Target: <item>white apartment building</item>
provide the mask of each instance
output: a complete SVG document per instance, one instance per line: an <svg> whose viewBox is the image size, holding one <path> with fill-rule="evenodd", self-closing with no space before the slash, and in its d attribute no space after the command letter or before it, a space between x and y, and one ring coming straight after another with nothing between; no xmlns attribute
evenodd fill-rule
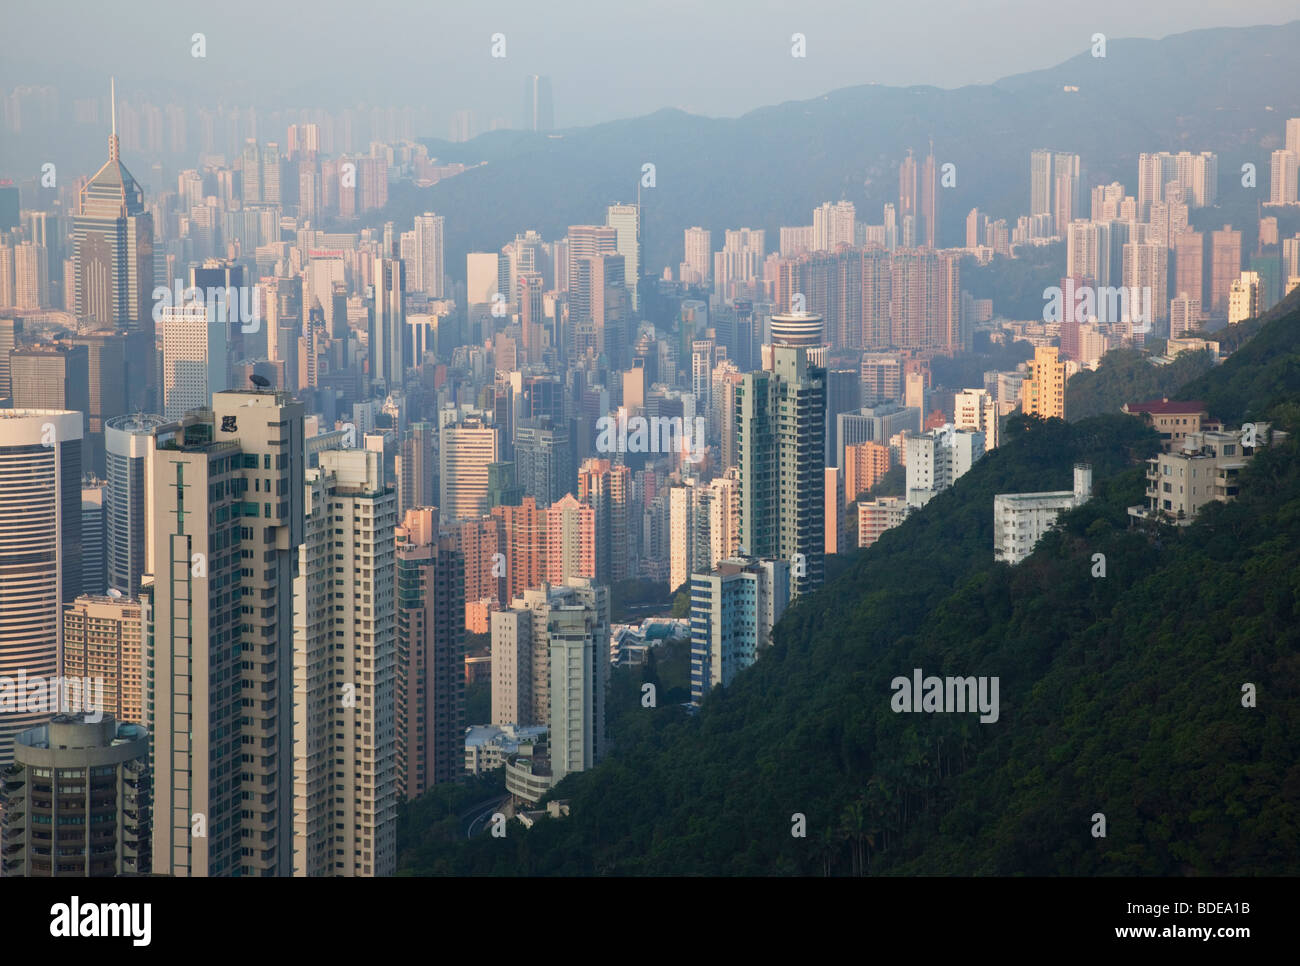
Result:
<svg viewBox="0 0 1300 966"><path fill-rule="evenodd" d="M997 401L987 389L968 389L956 394L954 408L954 427L959 430L971 430L983 433L986 443L986 450L995 449L998 444L998 425L999 419Z"/></svg>
<svg viewBox="0 0 1300 966"><path fill-rule="evenodd" d="M1092 471L1090 465L1081 463L1074 466L1074 488L1070 491L1060 491L996 495L994 499L994 547L996 560L1017 564L1031 553L1037 543L1052 525L1061 512L1081 505L1091 497Z"/></svg>
<svg viewBox="0 0 1300 966"><path fill-rule="evenodd" d="M909 506L919 508L925 505L933 496L949 487L985 454L985 440L983 432L945 427L906 438L906 499Z"/></svg>
<svg viewBox="0 0 1300 966"><path fill-rule="evenodd" d="M827 202L813 210L813 237L812 242L814 251L834 251L839 244L853 245L855 241L855 230L856 216L854 204L845 200L834 204Z"/></svg>

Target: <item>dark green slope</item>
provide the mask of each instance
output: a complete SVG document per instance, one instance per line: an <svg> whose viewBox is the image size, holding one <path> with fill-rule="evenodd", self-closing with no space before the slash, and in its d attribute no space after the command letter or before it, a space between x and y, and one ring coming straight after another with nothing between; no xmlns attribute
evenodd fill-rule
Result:
<svg viewBox="0 0 1300 966"><path fill-rule="evenodd" d="M404 870L539 874L843 874L865 865L872 874L1240 874L1300 872L1300 663L1295 609L1300 590L1300 484L1295 439L1257 457L1243 476L1244 495L1236 504L1210 507L1194 526L1152 537L1129 530L1124 507L1140 502L1144 483L1139 461L1155 450L1156 437L1135 420L1113 414L1073 423L1013 419L1005 443L927 507L859 556L841 578L793 608L777 628L777 644L727 689L714 692L694 719L670 707L622 714L620 747L611 760L566 782L557 793L572 802L569 818L438 850L416 832L401 844L423 850ZM1293 379L1300 356L1300 311L1266 324L1252 342L1195 387L1227 421L1273 417L1294 431L1300 423L1300 393ZM992 562L992 498L995 493L1069 488L1071 464L1081 458L1093 463L1096 495L1017 568ZM897 714L890 709L890 681L919 667L927 674L998 676L1000 720L982 725L974 714ZM1257 688L1258 708L1242 708L1241 687ZM790 835L793 814L806 816L807 838ZM1091 835L1096 812L1106 815L1106 838ZM1093 577L1095 554L1105 555L1105 577Z"/></svg>

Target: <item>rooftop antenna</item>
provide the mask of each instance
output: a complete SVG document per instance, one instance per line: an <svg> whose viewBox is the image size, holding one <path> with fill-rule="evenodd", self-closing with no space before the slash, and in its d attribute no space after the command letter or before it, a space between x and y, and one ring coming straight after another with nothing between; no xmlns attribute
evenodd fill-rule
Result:
<svg viewBox="0 0 1300 966"><path fill-rule="evenodd" d="M110 95L111 127L111 133L109 141L109 161L115 161L119 159L119 144L116 129L115 88L115 76L111 80Z"/></svg>

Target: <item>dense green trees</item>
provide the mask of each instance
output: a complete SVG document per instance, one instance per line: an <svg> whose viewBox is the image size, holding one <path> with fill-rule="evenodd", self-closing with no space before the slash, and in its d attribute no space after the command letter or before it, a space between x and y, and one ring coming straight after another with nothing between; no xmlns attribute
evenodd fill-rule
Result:
<svg viewBox="0 0 1300 966"><path fill-rule="evenodd" d="M1194 396L1184 396L1178 391L1187 383L1210 370L1213 364L1209 351L1181 353L1170 365L1154 365L1141 350L1125 348L1111 350L1102 359L1098 369L1081 371L1069 380L1066 390L1066 415L1073 421L1105 413L1118 412L1125 403L1164 398L1198 398Z"/></svg>

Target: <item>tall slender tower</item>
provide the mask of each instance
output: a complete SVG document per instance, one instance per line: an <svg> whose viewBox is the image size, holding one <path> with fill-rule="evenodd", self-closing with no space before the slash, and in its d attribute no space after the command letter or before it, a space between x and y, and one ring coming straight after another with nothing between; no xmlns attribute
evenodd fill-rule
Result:
<svg viewBox="0 0 1300 966"><path fill-rule="evenodd" d="M906 157L900 164L899 175L899 206L898 215L900 222L909 216L914 218L918 215L917 194L917 167L910 148Z"/></svg>
<svg viewBox="0 0 1300 966"><path fill-rule="evenodd" d="M293 765L296 786L308 789L320 787L322 775L326 794L309 841L323 845L324 867L299 866L314 853L295 857L295 873L349 876L387 876L395 873L397 796L395 559L396 491L385 482L381 453L360 448L320 452L318 469L310 471L308 483L319 483L320 502L312 504L313 519L325 518L324 537L299 558L308 580L298 586L300 607L320 587L316 571L324 556L324 582L333 606L327 604L322 632L303 642L308 656L324 657L324 672L307 687L296 683L294 728L314 728L313 716L324 714L323 755L312 756L309 742ZM316 662L309 660L298 669L309 673ZM337 560L340 554L349 565L339 570Z"/></svg>
<svg viewBox="0 0 1300 966"><path fill-rule="evenodd" d="M105 494L107 578L108 588L134 598L139 592L142 576L146 571L146 546L149 521L146 508L148 457L153 434L164 421L159 415L135 414L109 420L105 427L105 444L108 484Z"/></svg>
<svg viewBox="0 0 1300 966"><path fill-rule="evenodd" d="M554 129L553 100L550 76L531 74L526 76L524 106L524 129L543 133Z"/></svg>
<svg viewBox="0 0 1300 966"><path fill-rule="evenodd" d="M438 510L429 506L409 509L397 531L397 660L396 715L398 793L409 801L435 784L455 780L463 772L465 715L464 704L464 555L453 549L449 539L438 539Z"/></svg>
<svg viewBox="0 0 1300 966"><path fill-rule="evenodd" d="M639 204L612 204L607 209L607 225L616 229L617 233L616 245L618 253L624 257L624 267L625 281L630 297L630 302L633 312L639 311L640 307L638 284L642 269L641 263L640 208Z"/></svg>
<svg viewBox="0 0 1300 966"><path fill-rule="evenodd" d="M933 150L933 140L931 139L928 154L922 166L920 197L921 214L923 225L923 237L926 245L932 248L936 247L938 216L938 172Z"/></svg>
<svg viewBox="0 0 1300 966"><path fill-rule="evenodd" d="M405 279L404 274L404 262L398 258L376 257L374 276L374 302L373 321L369 339L371 384L382 382L388 392L400 391L403 384L405 364L403 349Z"/></svg>
<svg viewBox="0 0 1300 966"><path fill-rule="evenodd" d="M426 212L414 218L414 257L421 292L433 298L443 298L445 291L445 272L444 217L430 212Z"/></svg>
<svg viewBox="0 0 1300 966"><path fill-rule="evenodd" d="M90 322L93 328L125 330L134 337L128 359L128 387L132 394L127 408L150 410L156 397L156 367L154 363L154 325L151 307L154 280L152 216L144 210L143 191L120 160L116 129L114 84L112 132L110 136L108 160L81 190L79 209L73 223L77 316Z"/></svg>
<svg viewBox="0 0 1300 966"><path fill-rule="evenodd" d="M63 636L62 609L79 595L82 576L82 525L81 494L83 414L64 410L14 410L0 410L0 678L56 678L61 661ZM42 706L32 710L26 705L0 715L0 768L12 763L17 734L45 722L51 714Z"/></svg>
<svg viewBox="0 0 1300 966"><path fill-rule="evenodd" d="M154 850L156 870L179 876L281 876L292 872L293 790L293 571L304 530L304 472L303 409L285 394L240 390L214 394L210 411L191 415L176 429L175 438L158 440L150 457L153 584L141 590L150 600L151 619L146 648L146 706L151 715L156 768Z"/></svg>
<svg viewBox="0 0 1300 966"><path fill-rule="evenodd" d="M824 511L826 370L810 364L805 346L773 345L771 368L745 375L736 393L737 447L739 454L739 541L741 552L751 556L789 561L792 597L821 585L824 572Z"/></svg>

